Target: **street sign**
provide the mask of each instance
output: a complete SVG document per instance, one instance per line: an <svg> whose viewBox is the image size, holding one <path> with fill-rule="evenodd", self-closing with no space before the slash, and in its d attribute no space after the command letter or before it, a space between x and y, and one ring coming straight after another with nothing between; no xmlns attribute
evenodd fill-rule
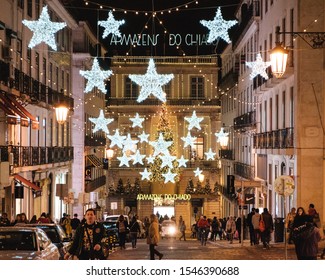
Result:
<svg viewBox="0 0 325 280"><path fill-rule="evenodd" d="M245 194L245 199L244 203L247 204L255 204L255 195L253 194Z"/></svg>
<svg viewBox="0 0 325 280"><path fill-rule="evenodd" d="M259 181L245 181L235 180L235 187L252 187L257 188L261 187L261 182Z"/></svg>

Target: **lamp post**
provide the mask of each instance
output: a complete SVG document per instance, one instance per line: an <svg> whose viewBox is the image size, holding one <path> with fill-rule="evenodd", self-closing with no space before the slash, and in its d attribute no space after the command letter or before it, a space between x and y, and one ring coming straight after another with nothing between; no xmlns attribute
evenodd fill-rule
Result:
<svg viewBox="0 0 325 280"><path fill-rule="evenodd" d="M204 174L199 174L198 178L199 176L199 180L202 184L204 182L205 176Z"/></svg>
<svg viewBox="0 0 325 280"><path fill-rule="evenodd" d="M113 158L114 154L114 150L109 148L107 149L106 150L106 157L108 160L108 167L111 167L111 159Z"/></svg>
<svg viewBox="0 0 325 280"><path fill-rule="evenodd" d="M229 133L224 131L224 129L222 126L220 130L217 134L216 132L215 134L218 139L217 142L219 142L221 147L224 148L226 148L228 146L229 138Z"/></svg>
<svg viewBox="0 0 325 280"><path fill-rule="evenodd" d="M66 122L69 109L68 107L62 104L60 104L55 107L56 117L56 119L59 124L64 124Z"/></svg>

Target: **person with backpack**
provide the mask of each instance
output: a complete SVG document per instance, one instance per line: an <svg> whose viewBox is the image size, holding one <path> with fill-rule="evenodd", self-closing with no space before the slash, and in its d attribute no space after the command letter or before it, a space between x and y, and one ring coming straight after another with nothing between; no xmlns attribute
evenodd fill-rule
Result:
<svg viewBox="0 0 325 280"><path fill-rule="evenodd" d="M141 233L140 226L137 220L136 216L133 216L132 220L131 220L129 228L130 232L130 237L132 245L132 248L136 248L138 233Z"/></svg>
<svg viewBox="0 0 325 280"><path fill-rule="evenodd" d="M120 215L116 225L118 230L119 244L120 248L122 249L126 249L125 245L127 229L128 229L128 224L126 220L125 220L123 215Z"/></svg>

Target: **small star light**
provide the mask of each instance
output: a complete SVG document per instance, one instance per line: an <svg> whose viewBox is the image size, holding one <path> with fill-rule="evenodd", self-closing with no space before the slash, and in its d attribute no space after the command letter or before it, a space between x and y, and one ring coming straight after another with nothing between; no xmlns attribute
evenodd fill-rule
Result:
<svg viewBox="0 0 325 280"><path fill-rule="evenodd" d="M23 20L22 23L30 29L33 33L33 35L28 47L31 48L43 42L49 45L53 50L57 50L57 48L55 40L55 33L60 30L64 28L67 24L63 22L57 23L59 22L51 22L50 19L47 6L44 6L42 10L41 14L38 20L36 21Z"/></svg>
<svg viewBox="0 0 325 280"><path fill-rule="evenodd" d="M129 163L130 159L124 152L122 156L123 157L117 157L117 158L120 162L119 167L123 166L124 165L128 167L129 167Z"/></svg>
<svg viewBox="0 0 325 280"><path fill-rule="evenodd" d="M252 62L246 62L246 66L247 66L250 68L252 68L252 72L250 74L250 80L251 80L258 75L260 75L265 79L267 80L269 78L267 72L266 73L266 68L267 68L271 65L271 61L264 62L262 59L261 55L259 52L256 57L256 61Z"/></svg>
<svg viewBox="0 0 325 280"><path fill-rule="evenodd" d="M194 147L194 142L196 141L197 137L192 137L190 133L189 131L186 137L181 137L181 138L184 142L184 148L188 146Z"/></svg>
<svg viewBox="0 0 325 280"><path fill-rule="evenodd" d="M195 175L195 177L199 177L199 176L203 171L198 168L200 167L197 167L197 169L193 171Z"/></svg>
<svg viewBox="0 0 325 280"><path fill-rule="evenodd" d="M149 134L145 134L144 130L142 133L143 134L138 135L139 140L140 138L140 143L145 142L149 143L149 140L148 139L150 135Z"/></svg>
<svg viewBox="0 0 325 280"><path fill-rule="evenodd" d="M207 160L211 160L209 159L213 160L215 155L217 154L215 153L213 153L211 148L210 147L208 152L205 152L206 158Z"/></svg>
<svg viewBox="0 0 325 280"><path fill-rule="evenodd" d="M92 132L94 133L100 130L102 130L107 134L109 134L109 129L108 131L107 125L111 123L114 119L107 118L109 119L107 119L105 118L103 110L100 110L100 113L98 118L89 118L90 121L95 124L95 126Z"/></svg>
<svg viewBox="0 0 325 280"><path fill-rule="evenodd" d="M106 92L104 81L105 80L111 76L113 72L110 70L104 71L100 69L99 64L97 58L95 58L93 62L92 69L89 71L80 70L79 72L81 76L82 76L88 80L84 92L87 93L91 91L95 86L105 94Z"/></svg>
<svg viewBox="0 0 325 280"><path fill-rule="evenodd" d="M161 155L159 156L162 161L161 165L161 169L162 168L166 166L170 167L168 168L173 168L173 163L172 163L176 158L176 156L171 156L169 153L165 155Z"/></svg>
<svg viewBox="0 0 325 280"><path fill-rule="evenodd" d="M146 158L147 159L147 163L150 164L150 163L154 163L155 157L153 157L152 155Z"/></svg>
<svg viewBox="0 0 325 280"><path fill-rule="evenodd" d="M140 93L137 100L139 103L148 98L150 94L154 95L158 99L163 102L166 102L166 93L162 91L162 86L168 83L171 79L175 78L173 74L163 74L159 75L156 70L154 60L151 58L149 61L149 65L147 69L147 73L143 75L137 75L133 74L129 75L130 79L141 87Z"/></svg>
<svg viewBox="0 0 325 280"><path fill-rule="evenodd" d="M195 127L200 130L201 130L201 128L199 124L204 118L205 117L200 117L199 119L196 115L196 111L193 111L193 113L191 117L184 117L184 119L188 122L189 122L188 130L190 130L194 127Z"/></svg>
<svg viewBox="0 0 325 280"><path fill-rule="evenodd" d="M143 160L146 156L145 155L141 155L139 150L138 149L134 155L131 155L131 159L133 160L133 164L139 163L139 164L143 165Z"/></svg>
<svg viewBox="0 0 325 280"><path fill-rule="evenodd" d="M168 183L169 181L173 183L175 183L175 180L174 179L177 174L172 173L170 170L170 168L166 174L162 174L162 175L165 179L164 183Z"/></svg>
<svg viewBox="0 0 325 280"><path fill-rule="evenodd" d="M188 160L184 158L183 154L180 159L177 159L178 165L179 163L178 167L182 167L180 166L186 167L186 162L188 162Z"/></svg>
<svg viewBox="0 0 325 280"><path fill-rule="evenodd" d="M128 133L126 138L123 142L124 147L123 148L123 152L127 151L128 150L135 152L137 148L136 144L140 141L136 140L132 140L130 133Z"/></svg>
<svg viewBox="0 0 325 280"><path fill-rule="evenodd" d="M112 34L116 36L121 37L121 34L119 30L120 25L124 24L125 22L125 20L115 20L112 11L109 11L108 18L106 21L98 21L98 25L104 27L105 29L102 37L103 39L107 37L110 34Z"/></svg>
<svg viewBox="0 0 325 280"><path fill-rule="evenodd" d="M137 112L134 118L130 118L131 122L133 123L132 126L133 128L138 126L138 127L142 128L142 124L144 120L144 118L140 118L139 114Z"/></svg>
<svg viewBox="0 0 325 280"><path fill-rule="evenodd" d="M145 179L149 181L150 179L151 174L152 176L152 172L148 172L147 168L145 168L143 172L139 172L142 176L141 180L145 180Z"/></svg>
<svg viewBox="0 0 325 280"><path fill-rule="evenodd" d="M113 135L107 135L107 136L111 141L111 143L109 147L111 148L116 145L120 148L123 148L123 141L125 140L126 136L123 136L119 134L119 129L116 129L115 134Z"/></svg>
<svg viewBox="0 0 325 280"><path fill-rule="evenodd" d="M213 20L211 21L202 20L199 22L210 30L209 36L207 42L210 43L214 42L216 40L220 37L221 38L228 43L232 42L231 41L228 34L228 29L229 29L237 23L237 21L235 20L225 21L222 16L221 12L221 8L219 7Z"/></svg>
<svg viewBox="0 0 325 280"><path fill-rule="evenodd" d="M169 147L172 145L173 141L165 141L161 132L157 141L149 141L149 143L155 150L153 156L154 157L161 153L164 154L169 153L168 148Z"/></svg>

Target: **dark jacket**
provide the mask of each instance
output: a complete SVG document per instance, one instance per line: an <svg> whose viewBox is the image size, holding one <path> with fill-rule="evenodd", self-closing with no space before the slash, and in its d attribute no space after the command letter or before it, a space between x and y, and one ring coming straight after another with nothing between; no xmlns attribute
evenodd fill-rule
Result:
<svg viewBox="0 0 325 280"><path fill-rule="evenodd" d="M140 227L138 222L136 221L131 221L129 228L130 232L137 232L135 233L139 232L140 234Z"/></svg>
<svg viewBox="0 0 325 280"><path fill-rule="evenodd" d="M125 232L125 234L128 230L128 224L126 220L122 221L124 222L124 226L125 230L124 232L120 232L120 228L119 225L120 221L117 221L116 225L118 230L119 235L120 234Z"/></svg>
<svg viewBox="0 0 325 280"><path fill-rule="evenodd" d="M265 229L268 230L272 230L273 232L273 219L271 214L267 212L263 212L261 215L261 219L263 219L265 225Z"/></svg>
<svg viewBox="0 0 325 280"><path fill-rule="evenodd" d="M77 227L74 239L69 251L70 254L73 255L79 256L81 253L83 246L83 242L85 230L85 225L87 225L86 222L85 224L81 224ZM105 236L105 231L103 225L97 222L96 221L93 225L93 242L92 247L93 247L97 244L101 245L102 240Z"/></svg>

